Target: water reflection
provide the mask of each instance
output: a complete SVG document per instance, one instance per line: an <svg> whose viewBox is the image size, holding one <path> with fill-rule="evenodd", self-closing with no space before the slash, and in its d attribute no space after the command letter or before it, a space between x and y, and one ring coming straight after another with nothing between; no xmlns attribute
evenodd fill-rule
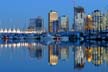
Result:
<svg viewBox="0 0 108 72"><path fill-rule="evenodd" d="M103 64L107 64L108 66L108 48L107 44L104 44L107 42L98 42L94 41L88 42L79 42L81 41L73 42L53 42L49 44L45 44L41 42L31 42L17 41L15 42L1 42L0 44L0 48L4 49L5 48L15 48L13 49L21 48L25 48L27 49L29 53L29 57L39 60L46 59L48 62L49 66L54 67L52 66L56 67L59 63L60 62L66 62L73 59L74 61L73 69L85 69L83 68L90 64L91 63L96 67L98 67L102 65ZM44 58L44 56L49 56L46 58ZM2 54L1 55L2 57Z"/></svg>
<svg viewBox="0 0 108 72"><path fill-rule="evenodd" d="M30 57L40 59L41 59L43 55L42 51L43 53L43 48L44 46L38 43L38 44L33 43L29 43L28 45L27 43L27 48L29 49Z"/></svg>

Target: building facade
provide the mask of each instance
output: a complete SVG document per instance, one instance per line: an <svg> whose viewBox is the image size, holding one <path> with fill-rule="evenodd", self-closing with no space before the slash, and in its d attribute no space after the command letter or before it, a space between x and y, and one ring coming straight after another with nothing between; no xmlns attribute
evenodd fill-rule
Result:
<svg viewBox="0 0 108 72"><path fill-rule="evenodd" d="M108 31L108 10L105 15L106 19L106 28Z"/></svg>
<svg viewBox="0 0 108 72"><path fill-rule="evenodd" d="M93 25L92 16L91 15L87 15L85 21L85 31L93 30Z"/></svg>
<svg viewBox="0 0 108 72"><path fill-rule="evenodd" d="M30 19L30 21L28 29L30 31L43 31L44 29L43 21L42 17L38 16L39 17Z"/></svg>
<svg viewBox="0 0 108 72"><path fill-rule="evenodd" d="M61 16L59 20L60 20L60 31L65 31L63 32L69 31L69 20L68 16L64 16L66 15L62 16Z"/></svg>
<svg viewBox="0 0 108 72"><path fill-rule="evenodd" d="M76 31L82 31L83 32L84 31L85 19L86 15L85 17L85 12L83 7L77 6L79 7L74 7L74 22L73 29Z"/></svg>
<svg viewBox="0 0 108 72"><path fill-rule="evenodd" d="M43 21L42 17L38 16L36 19L36 31L43 31L44 28Z"/></svg>
<svg viewBox="0 0 108 72"><path fill-rule="evenodd" d="M92 14L93 23L94 29L95 30L99 31L102 30L104 25L103 24L103 15L100 10L94 10L94 12Z"/></svg>
<svg viewBox="0 0 108 72"><path fill-rule="evenodd" d="M35 24L36 26L36 21L35 23L36 19L35 18L31 18L29 21L28 31L35 31L36 29Z"/></svg>
<svg viewBox="0 0 108 72"><path fill-rule="evenodd" d="M58 31L59 25L58 24L58 13L55 11L51 10L48 14L48 30L49 32L53 32ZM58 28L54 28L57 27L58 27ZM55 31L55 29L56 29L56 30Z"/></svg>

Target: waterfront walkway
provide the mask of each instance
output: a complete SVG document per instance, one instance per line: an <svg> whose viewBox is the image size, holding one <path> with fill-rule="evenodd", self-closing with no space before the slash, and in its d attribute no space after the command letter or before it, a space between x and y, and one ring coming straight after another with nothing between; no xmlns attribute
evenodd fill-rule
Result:
<svg viewBox="0 0 108 72"><path fill-rule="evenodd" d="M47 38L51 38L56 40L60 40L62 38L63 39L64 38L68 38L69 41L72 41L77 39L82 40L108 40L107 36L108 38L108 31L106 30L107 31L102 31L98 32L100 31L95 31L83 32L79 32L73 31L63 32L51 33L43 31L22 31L19 29L0 29L0 39L5 39L3 40L12 39L19 39L17 40L22 39L34 39L38 40Z"/></svg>

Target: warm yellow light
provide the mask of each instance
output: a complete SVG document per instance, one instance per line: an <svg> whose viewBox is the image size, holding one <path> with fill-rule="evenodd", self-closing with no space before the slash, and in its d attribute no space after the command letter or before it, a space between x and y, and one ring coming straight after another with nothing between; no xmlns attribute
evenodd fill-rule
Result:
<svg viewBox="0 0 108 72"><path fill-rule="evenodd" d="M87 60L89 61L87 62L91 62L92 60L92 56L89 56Z"/></svg>
<svg viewBox="0 0 108 72"><path fill-rule="evenodd" d="M90 19L92 19L92 16L90 15L86 16Z"/></svg>
<svg viewBox="0 0 108 72"><path fill-rule="evenodd" d="M58 61L58 57L55 55L51 55L50 58L50 64L54 66L57 65Z"/></svg>

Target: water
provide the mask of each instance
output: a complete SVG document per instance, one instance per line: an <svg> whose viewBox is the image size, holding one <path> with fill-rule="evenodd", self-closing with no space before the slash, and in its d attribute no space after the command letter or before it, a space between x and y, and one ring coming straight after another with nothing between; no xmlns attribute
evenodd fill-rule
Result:
<svg viewBox="0 0 108 72"><path fill-rule="evenodd" d="M0 72L108 72L108 51L107 42L98 42L94 41L82 42L78 41L72 42L46 42L30 41L1 41L0 44Z"/></svg>

